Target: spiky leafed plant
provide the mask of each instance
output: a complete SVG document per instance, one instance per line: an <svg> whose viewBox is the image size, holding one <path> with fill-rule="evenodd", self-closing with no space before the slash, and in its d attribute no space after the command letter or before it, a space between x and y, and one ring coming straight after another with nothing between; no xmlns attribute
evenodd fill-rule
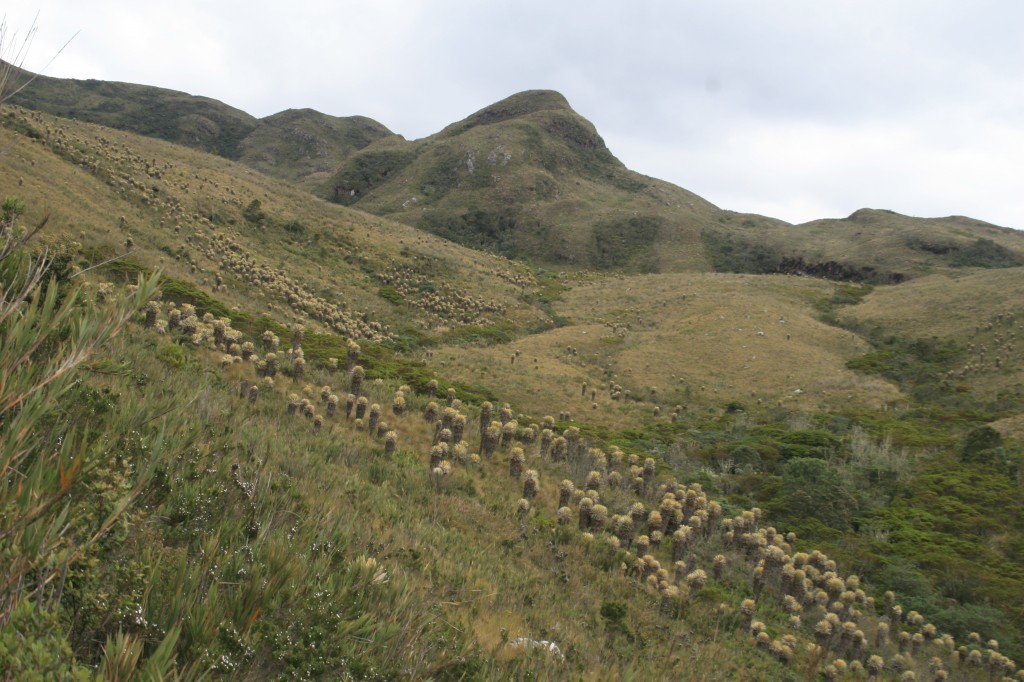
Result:
<svg viewBox="0 0 1024 682"><path fill-rule="evenodd" d="M716 581L721 581L723 577L726 564L726 557L722 554L718 554L713 558L712 575Z"/></svg>
<svg viewBox="0 0 1024 682"><path fill-rule="evenodd" d="M531 501L538 495L539 481L539 473L534 469L525 471L523 485L523 498Z"/></svg>
<svg viewBox="0 0 1024 682"><path fill-rule="evenodd" d="M480 436L482 440L491 421L493 406L491 402L486 401L480 406L479 424Z"/></svg>
<svg viewBox="0 0 1024 682"><path fill-rule="evenodd" d="M747 598L742 601L740 607L740 612L743 617L743 626L744 630L749 630L757 607L757 604L755 600Z"/></svg>
<svg viewBox="0 0 1024 682"><path fill-rule="evenodd" d="M407 404L405 397L402 395L396 395L392 402L392 411L395 416L398 417L402 416L405 412Z"/></svg>
<svg viewBox="0 0 1024 682"><path fill-rule="evenodd" d="M113 339L156 292L158 278L139 279L134 294L112 295L102 309L88 303L85 290L50 275L51 262L44 256L29 254L30 241L47 222L22 232L11 217L0 222L0 446L0 626L3 631L18 610L43 620L61 605L69 569L124 518L158 464L184 446L185 422L155 411L149 401L124 401L115 421L98 419L86 429L75 429L63 408L82 379L79 368ZM91 470L123 453L117 445L132 431L142 446L142 454L123 454L129 490L111 492L111 512L89 521L84 519L82 501L77 494ZM7 630L15 638L6 641L28 647L37 645ZM151 428L154 422L169 427L158 434ZM1 676L17 676L17 672L6 670ZM27 672L46 677L44 670Z"/></svg>
<svg viewBox="0 0 1024 682"><path fill-rule="evenodd" d="M541 456L546 458L549 454L554 436L553 431L545 427L541 432L540 439L539 453Z"/></svg>
<svg viewBox="0 0 1024 682"><path fill-rule="evenodd" d="M369 403L368 399L364 396L360 396L357 400L355 406L355 415L356 419L362 420L364 417Z"/></svg>
<svg viewBox="0 0 1024 682"><path fill-rule="evenodd" d="M515 420L510 420L501 426L499 438L499 447L505 448L510 446L516 439L518 432L518 422Z"/></svg>
<svg viewBox="0 0 1024 682"><path fill-rule="evenodd" d="M271 330L267 330L262 334L261 339L265 353L276 352L279 348L279 339Z"/></svg>
<svg viewBox="0 0 1024 682"><path fill-rule="evenodd" d="M618 518L613 531L615 535L619 540L620 546L627 549L631 546L635 532L636 526L631 514L624 514Z"/></svg>
<svg viewBox="0 0 1024 682"><path fill-rule="evenodd" d="M380 405L374 402L369 409L369 415L367 423L367 429L372 435L376 432L378 423L380 419L382 409Z"/></svg>
<svg viewBox="0 0 1024 682"><path fill-rule="evenodd" d="M509 473L510 477L516 480L519 480L522 474L524 463L525 465L525 455L523 449L519 447L514 447L511 453L509 468Z"/></svg>
<svg viewBox="0 0 1024 682"><path fill-rule="evenodd" d="M358 363L360 355L361 349L358 343L351 339L347 340L347 370L351 372Z"/></svg>
<svg viewBox="0 0 1024 682"><path fill-rule="evenodd" d="M424 418L428 424L433 424L438 419L439 411L439 407L437 403L431 400L426 406L424 410Z"/></svg>
<svg viewBox="0 0 1024 682"><path fill-rule="evenodd" d="M568 442L564 437L560 436L554 438L551 445L551 452L550 452L552 461L559 462L566 460L568 451Z"/></svg>
<svg viewBox="0 0 1024 682"><path fill-rule="evenodd" d="M466 416L458 412L453 418L451 428L453 442L459 442L463 440L467 420Z"/></svg>
<svg viewBox="0 0 1024 682"><path fill-rule="evenodd" d="M865 665L868 672L868 682L877 682L885 667L885 661L880 655L871 655Z"/></svg>
<svg viewBox="0 0 1024 682"><path fill-rule="evenodd" d="M600 533L604 531L609 518L609 512L606 506L595 502L590 509L589 518L589 528L594 533Z"/></svg>
<svg viewBox="0 0 1024 682"><path fill-rule="evenodd" d="M449 453L449 449L447 444L440 443L431 447L429 467L433 469L440 465L440 463L446 459Z"/></svg>
<svg viewBox="0 0 1024 682"><path fill-rule="evenodd" d="M501 427L499 423L495 421L488 428L485 432L481 442L481 455L488 459L493 457L501 436Z"/></svg>
<svg viewBox="0 0 1024 682"><path fill-rule="evenodd" d="M707 576L705 571L701 569L696 569L688 574L686 577L686 581L689 587L691 597L696 596L699 591L705 587L707 580Z"/></svg>
<svg viewBox="0 0 1024 682"><path fill-rule="evenodd" d="M579 531L584 532L589 531L591 522L591 513L595 503L588 497L584 497L580 500L578 509L579 517Z"/></svg>
<svg viewBox="0 0 1024 682"><path fill-rule="evenodd" d="M362 385L365 378L365 371L361 366L357 365L351 370L350 379L350 392L359 397L361 394Z"/></svg>
<svg viewBox="0 0 1024 682"><path fill-rule="evenodd" d="M692 529L687 526L682 526L673 533L671 546L672 558L673 561L678 561L682 559L692 539Z"/></svg>
<svg viewBox="0 0 1024 682"><path fill-rule="evenodd" d="M648 535L645 534L638 537L635 544L635 551L638 556L643 556L649 554L650 550L650 539Z"/></svg>
<svg viewBox="0 0 1024 682"><path fill-rule="evenodd" d="M145 315L145 319L144 324L146 328L152 328L155 326L160 309L159 303L155 301L148 301L144 307Z"/></svg>
<svg viewBox="0 0 1024 682"><path fill-rule="evenodd" d="M395 452L397 447L398 435L396 431L390 430L384 435L384 451L385 455L393 455Z"/></svg>
<svg viewBox="0 0 1024 682"><path fill-rule="evenodd" d="M559 508L568 506L575 490L575 486L571 480L566 479L561 481L559 488L559 497L558 506Z"/></svg>

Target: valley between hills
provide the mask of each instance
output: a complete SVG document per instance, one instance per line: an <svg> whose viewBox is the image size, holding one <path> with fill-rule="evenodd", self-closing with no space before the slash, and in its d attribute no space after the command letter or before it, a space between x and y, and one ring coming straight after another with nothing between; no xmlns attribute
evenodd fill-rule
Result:
<svg viewBox="0 0 1024 682"><path fill-rule="evenodd" d="M139 85L39 77L0 106L0 323L4 379L0 385L0 679L361 679L1024 680L1014 661L1024 659L1024 361L1024 233L960 216L918 219L877 208L799 225L720 208L686 190L627 169L560 93L520 92L420 140L407 140L371 119L292 109L260 120L215 100Z"/></svg>

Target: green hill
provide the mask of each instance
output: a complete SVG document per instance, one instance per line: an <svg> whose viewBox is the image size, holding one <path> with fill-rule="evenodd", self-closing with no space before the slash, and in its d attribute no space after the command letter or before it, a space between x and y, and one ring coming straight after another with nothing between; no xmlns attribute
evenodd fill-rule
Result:
<svg viewBox="0 0 1024 682"><path fill-rule="evenodd" d="M709 270L700 237L701 231L723 212L694 194L628 170L610 152L593 126L573 111L561 95L547 91L523 92L486 108L432 136L416 141L383 141L369 146L347 160L321 192L331 200L389 217L475 248L556 266L647 271Z"/></svg>
<svg viewBox="0 0 1024 682"><path fill-rule="evenodd" d="M31 86L10 98L13 104L67 118L71 118L161 139L243 162L269 175L312 186L322 181L322 176L331 172L352 152L393 134L380 124L366 117L332 117L307 109L285 111L260 119L216 100L162 88L134 84L93 80L60 79L14 70L14 80L33 79Z"/></svg>
<svg viewBox="0 0 1024 682"><path fill-rule="evenodd" d="M965 271L971 268L999 269L1024 265L1024 233L960 216L941 218L914 218L886 210L861 209L844 219L822 219L798 225L756 225L736 217L729 217L725 229L709 231L706 236L712 261L718 269L740 272L802 274L842 281L878 283L895 283L940 271Z"/></svg>
<svg viewBox="0 0 1024 682"><path fill-rule="evenodd" d="M308 109L284 111L259 120L257 126L241 143L237 160L271 176L291 181L308 190L320 185L353 153L383 138L396 137L387 128L369 118L359 116L347 117L333 117Z"/></svg>

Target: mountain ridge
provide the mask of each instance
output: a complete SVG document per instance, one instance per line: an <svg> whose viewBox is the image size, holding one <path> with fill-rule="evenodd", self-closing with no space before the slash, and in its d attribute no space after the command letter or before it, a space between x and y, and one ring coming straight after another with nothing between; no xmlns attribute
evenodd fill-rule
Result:
<svg viewBox="0 0 1024 682"><path fill-rule="evenodd" d="M805 274L833 279L879 283L904 281L941 269L968 267L1010 267L1024 262L1024 235L968 217L914 218L883 209L859 209L846 218L826 218L795 225L770 217L724 210L687 190L627 169L610 151L593 124L575 112L564 95L552 90L526 90L487 106L429 136L409 141L376 121L362 116L335 117L310 109L290 109L259 119L215 100L148 86L40 77L12 103L162 138L238 160L268 175L285 179L323 198L402 222L464 245L557 268L661 272L709 271Z"/></svg>

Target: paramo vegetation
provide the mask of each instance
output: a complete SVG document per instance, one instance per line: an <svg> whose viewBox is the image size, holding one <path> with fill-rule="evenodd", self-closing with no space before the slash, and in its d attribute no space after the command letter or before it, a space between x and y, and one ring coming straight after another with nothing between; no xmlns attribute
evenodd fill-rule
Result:
<svg viewBox="0 0 1024 682"><path fill-rule="evenodd" d="M697 272L636 275L584 268L557 270L470 250L398 223L331 204L225 159L120 131L5 105L0 111L0 339L0 678L15 680L251 679L452 680L499 679L1024 680L1024 493L1016 417L1024 404L1016 384L1014 301L991 299L980 324L952 325L934 338L890 321L901 286L939 286L926 275L908 284L834 282L788 274ZM589 128L575 126L558 99L557 151L595 140ZM583 171L614 167L618 192L631 188L626 172L599 153ZM961 278L962 286L990 286L1001 275L981 266ZM700 360L710 346L724 359L719 366ZM597 230L613 245L616 220ZM806 367L831 379L808 385ZM515 98L496 110L515 120ZM563 156L544 157L552 166L572 169Z"/></svg>

